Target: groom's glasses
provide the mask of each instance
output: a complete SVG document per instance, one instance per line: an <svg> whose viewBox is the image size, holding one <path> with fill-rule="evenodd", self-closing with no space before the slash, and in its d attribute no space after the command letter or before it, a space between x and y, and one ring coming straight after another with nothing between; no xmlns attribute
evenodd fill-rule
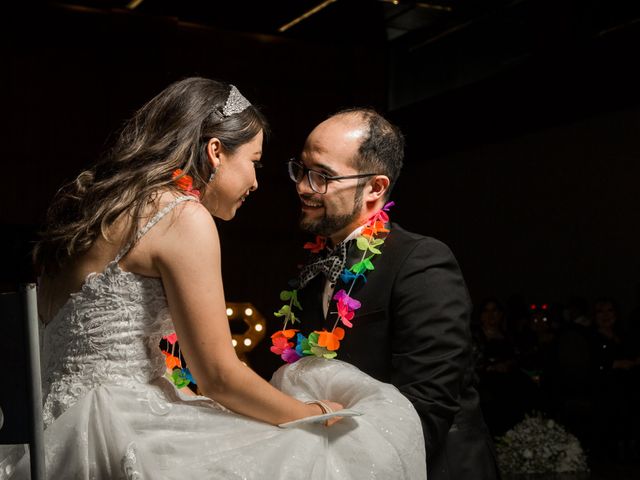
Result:
<svg viewBox="0 0 640 480"><path fill-rule="evenodd" d="M294 158L288 161L288 170L291 180L295 182L296 184L302 181L306 172L309 185L313 191L320 194L324 194L327 192L328 184L331 181L346 179L351 179L368 177L378 175L375 173L367 173L342 176L328 176L324 174L308 168Z"/></svg>

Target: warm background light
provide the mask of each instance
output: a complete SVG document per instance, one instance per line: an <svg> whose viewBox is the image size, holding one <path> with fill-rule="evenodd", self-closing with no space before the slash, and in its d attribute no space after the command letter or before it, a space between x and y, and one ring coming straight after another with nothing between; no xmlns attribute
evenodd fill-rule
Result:
<svg viewBox="0 0 640 480"><path fill-rule="evenodd" d="M239 358L246 364L250 366L246 354L257 346L263 339L265 335L266 320L255 308L250 302L243 302L241 303L227 303L226 308L228 318L230 322L235 322L242 321L246 326L246 330L241 332L232 333L232 343Z"/></svg>

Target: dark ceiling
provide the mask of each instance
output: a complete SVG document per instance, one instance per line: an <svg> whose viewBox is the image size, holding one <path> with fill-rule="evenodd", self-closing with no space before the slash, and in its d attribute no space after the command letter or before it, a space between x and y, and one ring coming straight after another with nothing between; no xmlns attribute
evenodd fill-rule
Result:
<svg viewBox="0 0 640 480"><path fill-rule="evenodd" d="M229 1L198 0L69 0L48 3L66 8L88 8L106 10L126 10L135 14L158 17L171 17L187 22L223 29L326 41L346 41L358 43L368 43L372 41L409 41L430 42L464 29L477 22L490 23L495 22L498 29L513 23L537 31L540 36L578 37L585 34L598 34L640 21L640 7L637 2L625 0L439 0L427 1L405 0L281 0L273 1L255 0ZM508 43L510 39L505 37L503 42Z"/></svg>
<svg viewBox="0 0 640 480"><path fill-rule="evenodd" d="M223 1L188 0L69 0L60 2L49 2L66 7L84 7L107 10L127 10L136 14L160 17L173 17L183 21L223 29L326 41L343 41L367 43L373 40L391 40L412 32L425 31L434 35L446 28L460 24L510 3L504 0L437 0L433 2L398 0L279 0L270 2L261 0Z"/></svg>
<svg viewBox="0 0 640 480"><path fill-rule="evenodd" d="M640 2L624 0L277 0L65 0L56 2L47 1L42 17L46 23L50 12L70 12L116 13L112 17L137 17L161 22L166 18L174 23L278 38L361 49L378 58L386 87L386 109L391 112L421 111L427 102L438 123L452 109L452 94L458 100L458 109L475 110L495 109L495 105L528 102L531 110L539 109L541 117L551 104L566 104L568 113L589 109L614 108L640 100L637 86L640 76L635 73L640 41ZM21 34L21 42L30 42L25 30L38 28L24 21L15 27ZM493 106L479 105L489 98ZM34 3L24 2L25 8L33 8Z"/></svg>

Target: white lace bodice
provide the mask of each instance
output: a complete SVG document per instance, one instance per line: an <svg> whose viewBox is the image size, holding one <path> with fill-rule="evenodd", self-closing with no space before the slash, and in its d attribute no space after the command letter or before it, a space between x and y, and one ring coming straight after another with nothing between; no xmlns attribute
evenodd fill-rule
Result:
<svg viewBox="0 0 640 480"><path fill-rule="evenodd" d="M165 370L164 357L159 348L159 342L162 336L171 332L173 328L161 280L122 270L118 263L131 247L127 244L102 273L90 273L80 291L72 295L43 331L42 364L44 407L43 412L45 425L48 425L92 389L100 385L118 385L133 388L163 375ZM166 214L178 204L194 197L179 197L156 214L138 234L137 241Z"/></svg>

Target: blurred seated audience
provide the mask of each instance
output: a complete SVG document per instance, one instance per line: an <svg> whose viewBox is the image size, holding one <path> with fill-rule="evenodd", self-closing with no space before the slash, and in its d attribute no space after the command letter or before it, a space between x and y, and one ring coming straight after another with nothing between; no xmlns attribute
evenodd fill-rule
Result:
<svg viewBox="0 0 640 480"><path fill-rule="evenodd" d="M525 413L539 411L558 421L579 438L591 458L618 461L637 461L640 457L640 335L640 308L632 311L627 332L623 331L616 302L608 297L597 300L590 312L588 302L584 297L572 296L562 310L549 303L523 304L523 296L511 296L507 311L496 297L490 297L479 303L473 317L472 327L475 341L476 372L479 378L478 388L486 421L493 435L501 435L521 421Z"/></svg>
<svg viewBox="0 0 640 480"><path fill-rule="evenodd" d="M588 329L591 325L591 319L588 315L588 303L586 299L580 296L574 296L569 299L565 312L564 310L565 322L571 325L577 325Z"/></svg>
<svg viewBox="0 0 640 480"><path fill-rule="evenodd" d="M519 359L520 368L526 372L538 386L543 387L546 375L552 368L552 361L555 348L555 326L557 322L553 317L553 311L548 303L531 303L529 309L529 317L516 341L516 345L519 352Z"/></svg>
<svg viewBox="0 0 640 480"><path fill-rule="evenodd" d="M620 326L618 310L615 300L608 298L602 298L594 303L593 324L591 347L592 393L596 414L592 435L595 454L621 460L636 454L638 433L633 427L637 425L638 411L638 390L640 358L638 346L626 341Z"/></svg>
<svg viewBox="0 0 640 480"><path fill-rule="evenodd" d="M595 302L594 309L593 342L595 367L601 372L606 372L612 370L628 370L640 366L640 359L638 347L630 342L626 341L621 329L619 322L618 308L613 300L608 298L602 298Z"/></svg>
<svg viewBox="0 0 640 480"><path fill-rule="evenodd" d="M549 394L549 414L580 439L584 447L589 448L590 432L594 410L591 392L591 354L590 341L591 331L590 326L592 322L588 314L589 309L587 300L582 297L575 296L570 299L564 312L564 322L558 327L555 337L555 347L551 361L551 367L548 371L547 382Z"/></svg>
<svg viewBox="0 0 640 480"><path fill-rule="evenodd" d="M505 373L514 371L517 367L515 347L507 335L506 326L506 316L503 308L497 299L491 298L481 303L477 316L475 336L478 348L477 371Z"/></svg>
<svg viewBox="0 0 640 480"><path fill-rule="evenodd" d="M478 385L483 413L488 426L493 435L500 435L524 418L525 413L532 409L531 398L536 388L529 377L519 369L516 350L513 342L507 332L506 317L504 309L496 298L490 298L480 303L478 310L475 312L473 326L476 349L476 369L479 379Z"/></svg>

